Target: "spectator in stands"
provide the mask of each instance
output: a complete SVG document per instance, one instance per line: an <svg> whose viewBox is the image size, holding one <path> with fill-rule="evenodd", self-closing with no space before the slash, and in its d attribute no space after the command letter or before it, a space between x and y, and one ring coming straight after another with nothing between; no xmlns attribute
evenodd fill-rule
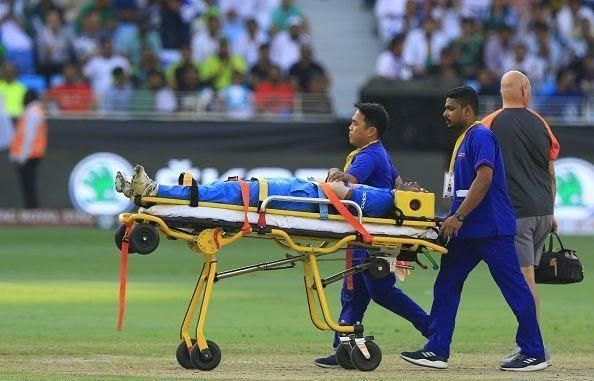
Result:
<svg viewBox="0 0 594 381"><path fill-rule="evenodd" d="M501 26L506 25L515 28L519 25L519 17L517 13L510 4L509 0L492 0L491 4L487 12L483 22L483 27L485 31L497 30Z"/></svg>
<svg viewBox="0 0 594 381"><path fill-rule="evenodd" d="M544 114L562 118L573 119L579 117L581 114L582 109L583 95L576 80L574 73L570 70L563 70L558 74L556 88L551 95L553 98L548 104L547 108L543 112Z"/></svg>
<svg viewBox="0 0 594 381"><path fill-rule="evenodd" d="M210 107L212 100L214 97L214 92L206 84L202 82L198 72L192 66L187 66L183 71L183 81L179 85L178 89L179 99L179 106L182 111L190 111L194 112L198 110L202 111Z"/></svg>
<svg viewBox="0 0 594 381"><path fill-rule="evenodd" d="M576 80L583 94L589 96L594 101L594 52L592 52L581 61L579 66L576 71L577 73Z"/></svg>
<svg viewBox="0 0 594 381"><path fill-rule="evenodd" d="M162 43L164 49L180 49L181 47L190 43L190 27L188 23L182 19L181 10L182 0L162 0L161 5L161 27L160 27Z"/></svg>
<svg viewBox="0 0 594 381"><path fill-rule="evenodd" d="M12 64L8 62L4 64L3 72L3 76L0 82L0 94L4 99L4 103L6 111L10 116L15 124L17 120L21 115L23 111L23 102L25 94L27 90L25 86L17 79L18 75L17 68Z"/></svg>
<svg viewBox="0 0 594 381"><path fill-rule="evenodd" d="M60 16L60 20L63 21L63 12L62 8L55 4L54 0L41 0L32 7L30 7L25 10L26 18L29 24L29 30L33 31L34 34L39 34L44 26L46 19L48 13L52 11L57 11Z"/></svg>
<svg viewBox="0 0 594 381"><path fill-rule="evenodd" d="M278 32L273 39L271 45L271 59L274 64L281 68L283 73L287 73L291 66L299 60L300 54L300 45L309 42L309 38L303 31L303 19L299 16L295 16L288 19L289 27L289 32L284 31Z"/></svg>
<svg viewBox="0 0 594 381"><path fill-rule="evenodd" d="M226 37L230 42L231 46L235 46L235 43L244 32L245 30L245 24L243 20L239 17L235 8L229 8L229 10L225 13L225 17L223 19L222 35Z"/></svg>
<svg viewBox="0 0 594 381"><path fill-rule="evenodd" d="M561 67L565 66L567 62L567 58L563 53L561 47L557 41L549 32L549 28L546 23L540 22L534 24L533 28L534 32L529 35L526 39L526 44L528 51L528 53L542 60L546 64L545 80L555 82L556 74Z"/></svg>
<svg viewBox="0 0 594 381"><path fill-rule="evenodd" d="M561 8L556 17L557 30L563 44L568 44L572 37L579 28L579 19L584 18L588 19L590 21L590 25L594 25L594 10L583 4L582 0L568 0L566 4Z"/></svg>
<svg viewBox="0 0 594 381"><path fill-rule="evenodd" d="M318 72L308 79L307 90L306 94L301 94L302 98L301 100L302 110L303 114L328 116L332 114L332 102L327 93L327 88L324 84L325 77L321 76Z"/></svg>
<svg viewBox="0 0 594 381"><path fill-rule="evenodd" d="M495 96L499 96L500 90L498 79L496 74L492 71L487 68L482 67L478 69L477 76L477 83L478 85L476 90L478 95Z"/></svg>
<svg viewBox="0 0 594 381"><path fill-rule="evenodd" d="M250 70L250 85L253 90L260 82L268 80L268 75L272 67L276 67L270 58L270 44L266 43L259 46L259 55L258 60L255 65L254 64Z"/></svg>
<svg viewBox="0 0 594 381"><path fill-rule="evenodd" d="M374 12L378 25L378 31L381 41L386 43L392 39L396 34L406 33L407 30L403 27L403 22L406 8L407 0L377 0L374 8Z"/></svg>
<svg viewBox="0 0 594 381"><path fill-rule="evenodd" d="M491 0L461 0L459 4L460 9L463 16L476 19L485 19L489 11Z"/></svg>
<svg viewBox="0 0 594 381"><path fill-rule="evenodd" d="M424 21L422 30L418 28L409 32L404 43L403 55L405 60L412 66L415 76L421 77L425 75L427 70L433 65L438 64L441 50L447 46L448 42L447 37L442 32L437 29L437 23L431 16L427 16Z"/></svg>
<svg viewBox="0 0 594 381"><path fill-rule="evenodd" d="M300 8L295 4L293 0L281 0L281 4L274 9L272 15L272 27L277 31L283 31L287 32L291 26L290 20L296 17L303 19L303 14Z"/></svg>
<svg viewBox="0 0 594 381"><path fill-rule="evenodd" d="M199 69L199 65L193 60L192 55L192 51L190 46L185 45L180 49L181 56L181 60L169 66L166 73L168 81L171 83L174 89L179 89L183 87L183 79L185 70L188 68L195 70L198 74Z"/></svg>
<svg viewBox="0 0 594 381"><path fill-rule="evenodd" d="M149 74L152 72L161 72L161 63L159 58L150 48L146 47L142 49L141 58L137 64L133 68L133 73L132 77L133 81L135 87L141 87L148 82L149 78Z"/></svg>
<svg viewBox="0 0 594 381"><path fill-rule="evenodd" d="M249 18L245 24L245 30L242 35L240 35L234 43L233 51L237 54L243 57L249 67L255 65L258 60L258 51L260 46L268 41L268 37L265 32L260 29L255 18Z"/></svg>
<svg viewBox="0 0 594 381"><path fill-rule="evenodd" d="M61 72L64 65L72 59L72 46L70 37L66 27L62 25L59 12L55 10L51 10L46 15L45 23L37 37L37 56L38 72L44 76L47 84L52 76Z"/></svg>
<svg viewBox="0 0 594 381"><path fill-rule="evenodd" d="M300 60L289 69L289 77L296 91L301 92L309 92L309 83L312 78L323 81L318 86L325 90L329 85L329 79L325 69L317 62L314 61L311 46L307 44L302 44L300 50Z"/></svg>
<svg viewBox="0 0 594 381"><path fill-rule="evenodd" d="M519 27L517 30L517 34L521 36L525 36L531 33L534 29L536 24L543 23L547 25L550 31L556 30L551 8L547 0L534 0L534 6L530 7L526 16L520 19Z"/></svg>
<svg viewBox="0 0 594 381"><path fill-rule="evenodd" d="M75 64L69 63L64 66L63 71L64 83L50 88L46 93L44 97L46 102L51 110L69 112L82 112L91 110L94 103L94 98L89 84L82 81L78 68Z"/></svg>
<svg viewBox="0 0 594 381"><path fill-rule="evenodd" d="M6 0L3 7L0 8L0 42L5 50L7 59L13 63L21 74L33 74L35 70L33 57L34 45L33 40L26 32L26 28L22 6L18 6L18 3L14 0Z"/></svg>
<svg viewBox="0 0 594 381"><path fill-rule="evenodd" d="M384 79L397 80L410 80L413 76L413 71L411 66L404 60L403 53L403 49L405 38L404 33L396 36L391 40L387 50L386 50L379 55L376 65L376 76Z"/></svg>
<svg viewBox="0 0 594 381"><path fill-rule="evenodd" d="M127 57L134 66L139 63L142 48L138 23L138 10L136 4L127 2L118 6L116 0L116 11L118 23L113 34L113 40L115 51Z"/></svg>
<svg viewBox="0 0 594 381"><path fill-rule="evenodd" d="M497 29L496 33L489 36L485 46L484 57L484 61L487 68L494 72L500 77L506 70L504 64L504 60L509 56L513 54L513 40L514 32L512 28L506 25L503 25Z"/></svg>
<svg viewBox="0 0 594 381"><path fill-rule="evenodd" d="M103 111L110 113L127 113L130 107L130 103L133 94L133 90L127 73L122 67L115 67L112 72L113 79L110 86L104 94L104 98L102 103L103 107Z"/></svg>
<svg viewBox="0 0 594 381"><path fill-rule="evenodd" d="M569 46L574 57L580 59L586 56L590 52L594 51L594 20L591 20L586 17L581 17L578 21L578 27L575 31L570 38L569 42Z"/></svg>
<svg viewBox="0 0 594 381"><path fill-rule="evenodd" d="M292 113L293 109L293 103L295 92L292 86L284 78L279 68L272 65L266 80L257 84L254 92L256 105L259 112L280 115L288 115Z"/></svg>
<svg viewBox="0 0 594 381"><path fill-rule="evenodd" d="M82 21L82 33L74 39L74 49L78 61L84 63L94 55L99 52L100 42L100 38L103 31L100 15L98 11L87 12Z"/></svg>
<svg viewBox="0 0 594 381"><path fill-rule="evenodd" d="M257 0L219 0L218 2L221 13L226 15L229 11L233 10L236 14L239 19L244 23L250 18L254 17L255 12L255 8L259 7L260 5Z"/></svg>
<svg viewBox="0 0 594 381"><path fill-rule="evenodd" d="M261 30L265 31L267 32L271 30L272 22L272 16L274 11L281 1L277 0L257 0L257 5L254 9L254 14L253 16L256 20Z"/></svg>
<svg viewBox="0 0 594 381"><path fill-rule="evenodd" d="M463 18L461 24L461 36L453 41L453 46L456 51L459 65L464 78L474 78L481 62L484 40L481 34L476 32L476 20L468 18Z"/></svg>
<svg viewBox="0 0 594 381"><path fill-rule="evenodd" d="M16 132L13 138L10 149L10 159L15 163L19 178L24 201L24 208L29 209L38 208L36 172L38 165L45 155L47 144L47 125L42 103L38 101L39 99L38 94L33 90L29 90L24 94L22 107L24 107L24 113L18 122Z"/></svg>
<svg viewBox="0 0 594 381"><path fill-rule="evenodd" d="M218 17L216 14L212 14L207 17L207 30L198 31L192 38L191 47L192 45L193 60L200 64L210 56L216 53L221 36L220 29L220 22Z"/></svg>
<svg viewBox="0 0 594 381"><path fill-rule="evenodd" d="M428 69L427 74L430 77L442 81L448 81L453 82L453 85L458 84L462 76L458 56L455 49L448 46L441 50L439 64L434 65Z"/></svg>
<svg viewBox="0 0 594 381"><path fill-rule="evenodd" d="M100 18L102 28L110 29L114 26L115 18L115 14L113 5L111 0L91 0L86 3L80 8L79 13L77 20L77 29L80 30L82 20L84 20L87 14L91 12L97 12Z"/></svg>
<svg viewBox="0 0 594 381"><path fill-rule="evenodd" d="M241 72L235 71L233 74L232 84L228 87L220 91L218 95L222 105L225 115L233 119L245 119L250 118L254 115L253 104L253 95L251 90L244 84L244 76Z"/></svg>
<svg viewBox="0 0 594 381"><path fill-rule="evenodd" d="M247 69L246 64L241 56L233 54L229 51L229 43L226 38L222 38L219 42L219 46L217 54L214 54L207 58L200 66L200 75L203 80L209 82L212 88L217 91L227 87L231 84L233 72L237 71L241 73L245 73Z"/></svg>
<svg viewBox="0 0 594 381"><path fill-rule="evenodd" d="M152 97L152 110L158 112L174 112L177 107L177 101L174 93L171 89L167 87L165 75L162 71L152 70L148 76L148 82Z"/></svg>
<svg viewBox="0 0 594 381"><path fill-rule="evenodd" d="M456 6L455 2L448 0L437 0L429 14L436 20L440 20L440 29L450 41L456 38L461 34L461 16Z"/></svg>
<svg viewBox="0 0 594 381"><path fill-rule="evenodd" d="M112 84L114 69L119 68L123 70L127 75L130 71L130 65L127 59L122 56L114 54L114 50L112 40L108 37L104 37L101 42L101 54L93 57L86 63L82 70L84 75L90 80L93 92L99 104L103 103L105 94Z"/></svg>
<svg viewBox="0 0 594 381"><path fill-rule="evenodd" d="M542 83L545 74L546 64L539 58L528 53L524 42L518 42L515 46L513 55L506 57L503 63L504 72L515 70L525 73L530 73L530 79L534 89L538 92L539 87Z"/></svg>

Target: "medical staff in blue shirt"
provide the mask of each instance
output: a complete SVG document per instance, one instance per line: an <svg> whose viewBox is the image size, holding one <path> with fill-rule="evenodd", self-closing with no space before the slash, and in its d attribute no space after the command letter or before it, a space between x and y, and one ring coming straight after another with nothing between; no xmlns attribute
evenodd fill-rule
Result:
<svg viewBox="0 0 594 381"><path fill-rule="evenodd" d="M489 129L475 121L478 110L478 96L472 88L465 86L450 90L446 95L444 117L449 128L457 130L460 134L453 151L449 172L445 175L444 196L453 198L450 214L440 227L441 236L450 240L447 246L449 253L441 257L441 267L434 286L434 300L430 315L429 340L423 349L415 352L402 352L401 357L405 360L417 365L440 369L447 368L456 316L464 283L469 274L482 259L486 262L491 274L516 317L519 324L516 339L521 351L516 357L500 365L500 369L512 371L532 371L544 369L548 366L545 360L543 343L536 315L535 302L521 273L514 243L514 236L516 232L515 214L508 196L501 150L495 136Z"/></svg>
<svg viewBox="0 0 594 381"><path fill-rule="evenodd" d="M382 105L375 103L355 103L356 110L349 127L349 143L358 149L349 154L343 172L336 169L331 169L327 181L343 181L349 184L363 184L378 188L393 189L401 185L403 181L395 170L390 157L380 140L388 125L388 114ZM395 285L396 279L393 273L382 279L375 279L363 272L352 275L352 287L349 287L349 278L345 279L341 292L342 309L339 318L339 324L351 325L362 323L363 317L370 300L411 322L416 329L427 337L429 318L425 311L399 289ZM348 249L351 253L353 266L363 263L369 256L366 250L353 246ZM314 363L322 368L339 367L334 353L328 356L316 359ZM336 350L340 343L338 334L335 334L333 346Z"/></svg>

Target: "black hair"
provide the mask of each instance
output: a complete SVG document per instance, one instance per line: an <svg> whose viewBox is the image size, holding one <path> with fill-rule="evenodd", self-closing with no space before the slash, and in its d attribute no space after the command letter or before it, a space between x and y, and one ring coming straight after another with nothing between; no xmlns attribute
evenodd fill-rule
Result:
<svg viewBox="0 0 594 381"><path fill-rule="evenodd" d="M463 107L470 105L474 113L478 116L479 101L478 96L476 92L472 87L466 86L461 86L450 90L446 94L446 98L452 98Z"/></svg>
<svg viewBox="0 0 594 381"><path fill-rule="evenodd" d="M23 103L25 107L26 106L30 103L35 101L39 99L39 95L37 91L33 89L28 89L25 94L23 99Z"/></svg>
<svg viewBox="0 0 594 381"><path fill-rule="evenodd" d="M115 67L112 71L112 76L117 77L124 75L125 73L123 68L118 66L119 67Z"/></svg>
<svg viewBox="0 0 594 381"><path fill-rule="evenodd" d="M389 118L388 113L382 105L378 103L368 103L358 102L354 103L354 107L358 109L361 114L363 115L367 125L371 127L371 126L376 128L378 132L378 137L381 138L385 132L388 126L388 122Z"/></svg>

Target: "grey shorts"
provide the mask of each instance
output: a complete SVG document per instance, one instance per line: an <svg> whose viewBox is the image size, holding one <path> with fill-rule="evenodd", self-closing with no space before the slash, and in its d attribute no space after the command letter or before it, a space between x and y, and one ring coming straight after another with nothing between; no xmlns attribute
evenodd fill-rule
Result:
<svg viewBox="0 0 594 381"><path fill-rule="evenodd" d="M515 245L519 258L519 262L521 267L533 266L538 265L543 252L545 242L551 230L552 225L553 215L547 215L545 216L540 216L521 218L517 219L517 233L515 237Z"/></svg>

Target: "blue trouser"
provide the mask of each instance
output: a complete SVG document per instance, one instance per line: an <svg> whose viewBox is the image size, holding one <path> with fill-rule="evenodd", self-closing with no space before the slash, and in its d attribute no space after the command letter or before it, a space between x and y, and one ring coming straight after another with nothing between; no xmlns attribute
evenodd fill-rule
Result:
<svg viewBox="0 0 594 381"><path fill-rule="evenodd" d="M503 236L475 239L451 239L447 247L449 252L441 257L441 267L434 286L434 299L430 315L429 340L423 349L435 353L440 356L448 358L450 354L450 346L454 329L456 316L464 282L469 274L481 260L485 261L493 278L500 289L506 301L515 315L519 323L516 337L516 341L523 353L531 357L544 358L544 349L541 335L537 319L534 299L520 270L518 258L514 244L514 236Z"/></svg>
<svg viewBox="0 0 594 381"><path fill-rule="evenodd" d="M341 297L342 309L339 318L339 323L347 325L355 324L358 322L362 322L364 314L371 299L381 306L404 318L412 323L417 330L427 337L429 322L429 315L400 289L395 286L396 279L393 273L382 279L376 279L363 272L353 275L353 291L348 291L346 287L346 279L343 285L341 292ZM353 266L363 263L365 259L369 257L367 250L361 249L348 249L352 251ZM333 345L335 349L340 343L338 333L335 333Z"/></svg>

